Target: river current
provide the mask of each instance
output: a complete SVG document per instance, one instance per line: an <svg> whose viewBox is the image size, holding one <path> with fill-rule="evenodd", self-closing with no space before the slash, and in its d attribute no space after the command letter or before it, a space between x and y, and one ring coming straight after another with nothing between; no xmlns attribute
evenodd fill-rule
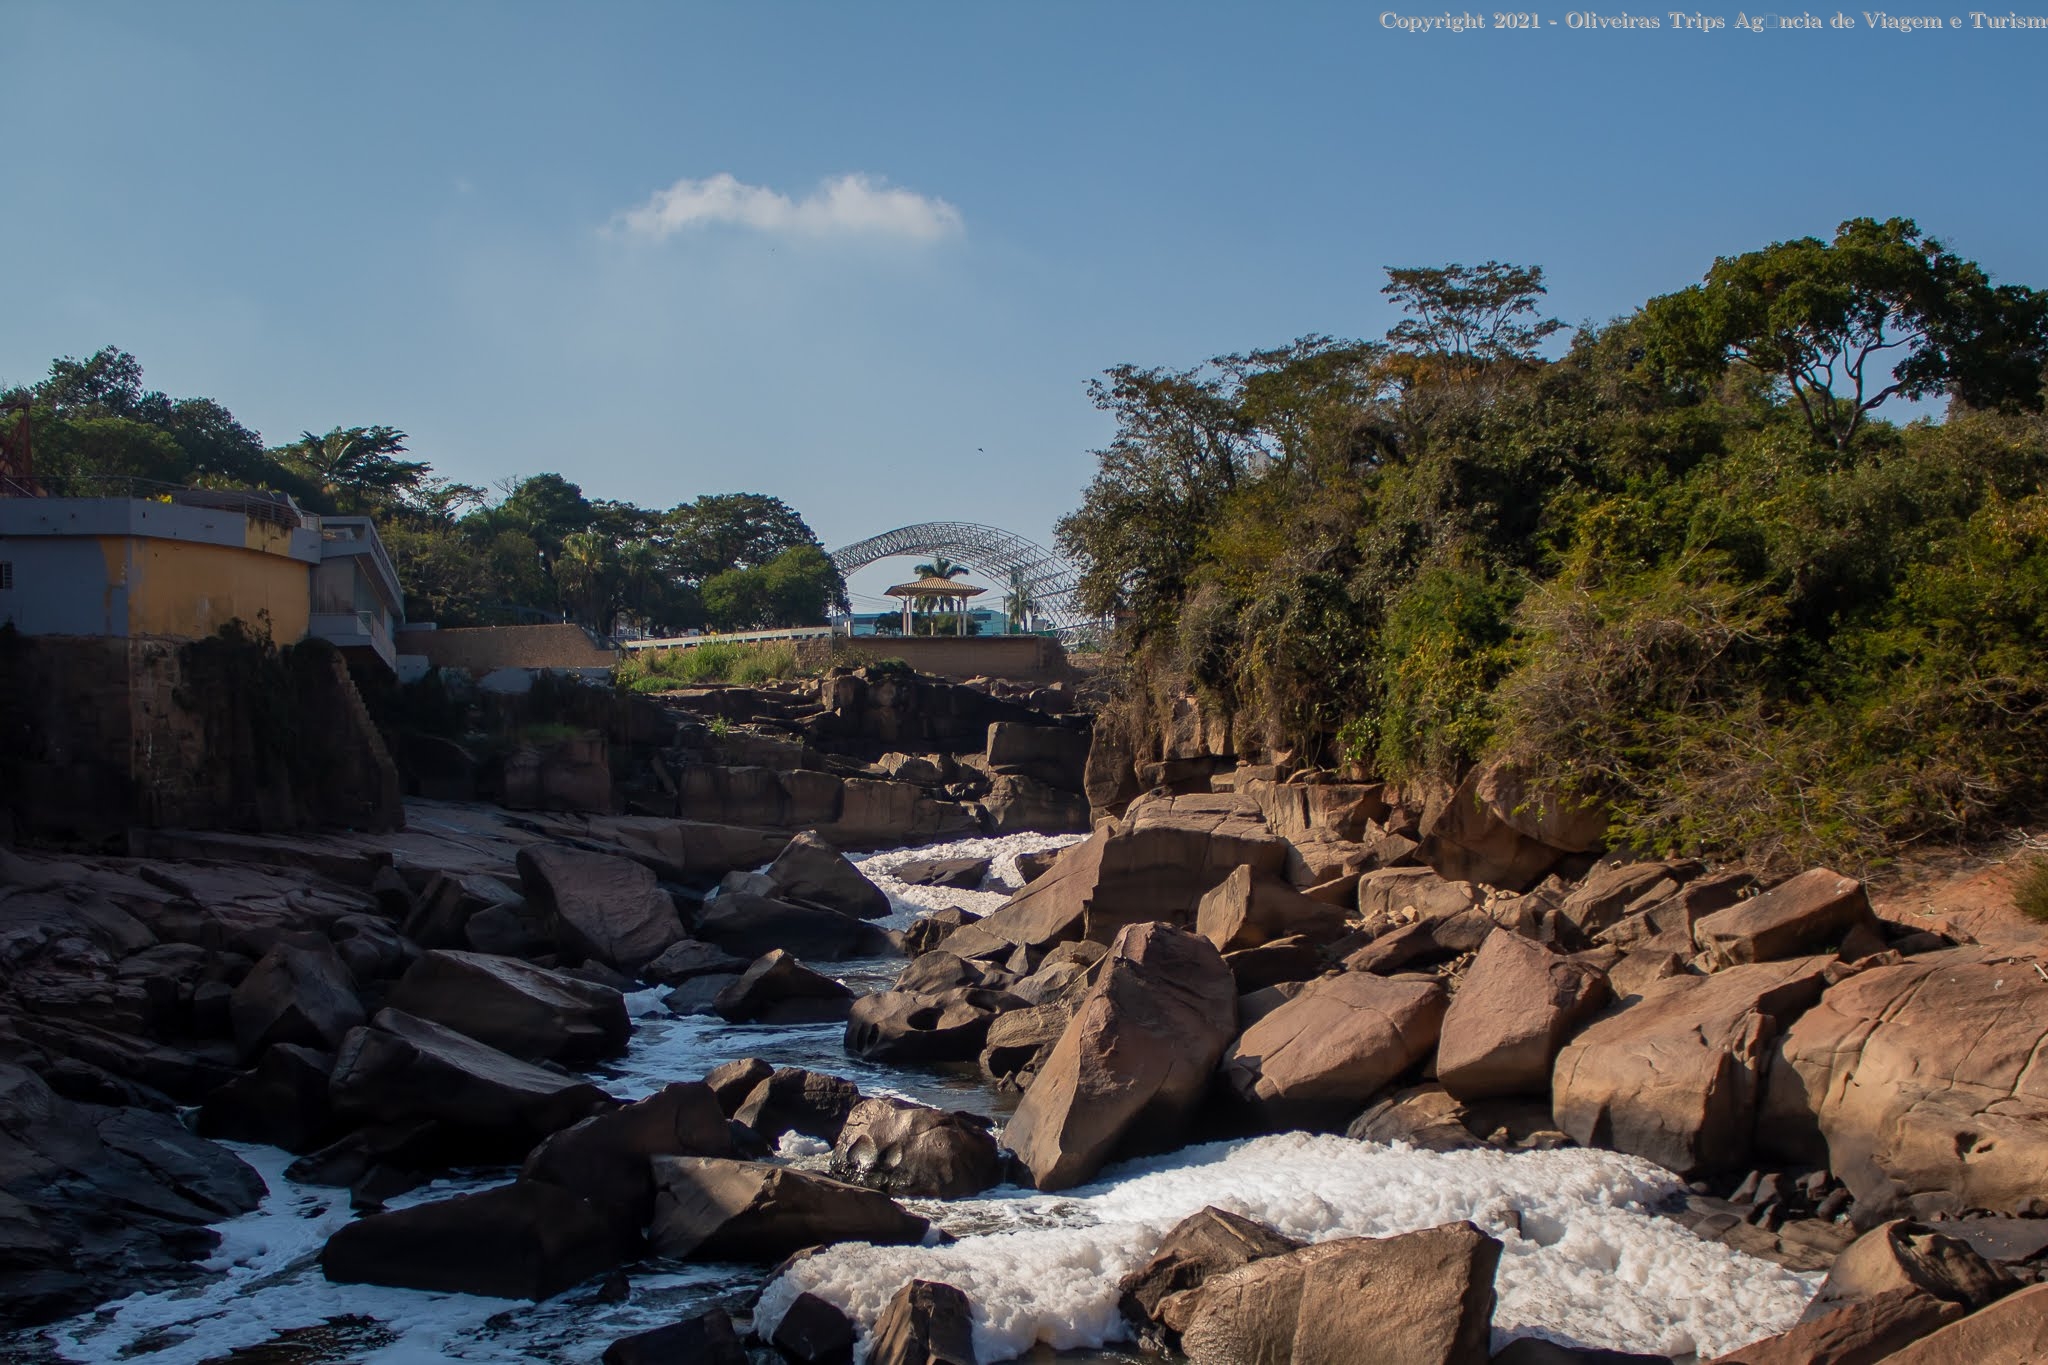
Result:
<svg viewBox="0 0 2048 1365"><path fill-rule="evenodd" d="M274 1148L228 1144L261 1172L271 1192L259 1210L224 1223L207 1284L120 1300L45 1330L58 1359L82 1362L269 1365L595 1362L611 1340L719 1305L744 1318L757 1300L764 1331L805 1290L840 1304L866 1326L907 1278L945 1280L974 1302L978 1358L1124 1361L1115 1281L1149 1256L1172 1223L1210 1203L1260 1219L1296 1237L1384 1236L1467 1217L1503 1242L1494 1345L1532 1334L1571 1344L1706 1359L1792 1325L1818 1281L1702 1240L1654 1211L1681 1191L1678 1178L1642 1159L1596 1151L1434 1153L1294 1132L1202 1146L1109 1169L1096 1184L1054 1195L1006 1186L969 1200L905 1202L959 1240L948 1245L907 1248L843 1246L809 1257L772 1285L761 1267L647 1261L630 1272L630 1294L612 1303L591 1284L539 1303L326 1282L316 1262L327 1236L351 1218L347 1191L294 1185L282 1176L293 1157ZM667 1012L659 988L627 997L637 1025L628 1055L590 1074L616 1096L632 1100L745 1055L846 1076L867 1092L1004 1118L1013 1102L967 1072L885 1067L846 1056L839 1026L740 1026ZM1075 843L1080 836L1017 835L892 850L855 860L892 898L894 928L947 904L987 913L1019 885L1015 855ZM985 891L906 887L888 874L904 861L933 855L993 858ZM502 1182L510 1170L462 1171L389 1203L396 1208ZM888 988L902 959L821 965L859 992ZM778 1159L822 1171L825 1145L792 1134Z"/></svg>

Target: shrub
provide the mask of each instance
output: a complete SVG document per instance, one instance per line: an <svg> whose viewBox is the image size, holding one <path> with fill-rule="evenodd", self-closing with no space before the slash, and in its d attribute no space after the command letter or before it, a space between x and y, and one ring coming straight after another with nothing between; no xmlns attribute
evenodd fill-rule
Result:
<svg viewBox="0 0 2048 1365"><path fill-rule="evenodd" d="M2014 905L2024 914L2035 921L2048 922L2048 859L2035 857L2028 860L2021 868L2015 878L2014 889Z"/></svg>

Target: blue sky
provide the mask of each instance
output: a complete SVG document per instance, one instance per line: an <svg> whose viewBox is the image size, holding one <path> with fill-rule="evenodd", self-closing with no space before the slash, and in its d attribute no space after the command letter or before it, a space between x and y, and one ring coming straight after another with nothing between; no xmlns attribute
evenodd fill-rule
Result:
<svg viewBox="0 0 2048 1365"><path fill-rule="evenodd" d="M1086 380L1117 361L1179 365L1312 332L1376 337L1394 320L1378 294L1382 266L1502 259L1545 266L1558 315L1601 319L1698 278L1713 258L1865 215L1909 215L2005 280L2048 287L2048 32L1871 32L1793 32L1589 32L1548 25L1533 32L1402 33L1370 5L950 4L41 4L1 5L0 383L36 378L51 358L114 343L136 353L157 388L218 398L273 442L336 425L392 423L444 474L474 482L558 469L593 494L664 506L708 491L757 490L787 498L831 545L929 518L989 521L1042 541L1077 500L1108 427L1085 397Z"/></svg>

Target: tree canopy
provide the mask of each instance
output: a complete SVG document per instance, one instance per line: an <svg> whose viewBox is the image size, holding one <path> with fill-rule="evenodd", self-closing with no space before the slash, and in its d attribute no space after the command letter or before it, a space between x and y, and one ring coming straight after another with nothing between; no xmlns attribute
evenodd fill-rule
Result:
<svg viewBox="0 0 2048 1365"><path fill-rule="evenodd" d="M607 634L623 626L666 633L716 624L791 625L817 623L844 594L843 584L802 516L779 499L749 492L705 494L666 510L588 497L577 483L552 472L501 481L494 499L485 489L437 477L429 461L412 456L407 432L382 424L338 426L271 448L213 399L175 399L145 387L142 365L130 354L109 346L87 357L55 359L45 380L0 395L27 403L37 474L54 492L108 492L151 485L272 488L316 512L370 515L378 525L406 590L408 618L458 626L568 617ZM705 586L735 572L757 576L721 587L717 613L707 608Z"/></svg>

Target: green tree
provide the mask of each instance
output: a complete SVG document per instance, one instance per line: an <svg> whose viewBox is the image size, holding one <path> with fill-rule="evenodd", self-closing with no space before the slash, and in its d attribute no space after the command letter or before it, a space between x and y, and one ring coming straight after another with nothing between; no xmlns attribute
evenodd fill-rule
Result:
<svg viewBox="0 0 2048 1365"><path fill-rule="evenodd" d="M803 545L818 546L817 538L801 516L779 498L753 493L705 494L664 514L660 531L666 542L674 573L683 580L696 583L730 569L758 568L787 550Z"/></svg>
<svg viewBox="0 0 2048 1365"><path fill-rule="evenodd" d="M394 428L381 426L334 428L320 437L307 430L298 441L276 452L278 462L304 475L334 509L363 513L393 509L415 494L430 476L428 463L397 458L407 450L405 433Z"/></svg>
<svg viewBox="0 0 2048 1365"><path fill-rule="evenodd" d="M1542 269L1488 261L1476 266L1388 267L1382 292L1409 314L1388 332L1389 342L1412 355L1448 360L1457 370L1503 362L1536 361L1541 343L1566 326L1560 320L1541 317L1539 302L1546 292Z"/></svg>
<svg viewBox="0 0 2048 1365"><path fill-rule="evenodd" d="M1993 286L1981 267L1957 255L1910 220L1857 218L1841 224L1832 243L1807 236L1716 261L1702 284L1651 300L1643 310L1652 357L1682 375L1712 379L1739 362L1781 382L1816 438L1835 450L1846 449L1874 410L1893 397L1922 398L1946 392L1972 406L2042 409L2042 368L2048 360L2048 295L2020 286Z"/></svg>

